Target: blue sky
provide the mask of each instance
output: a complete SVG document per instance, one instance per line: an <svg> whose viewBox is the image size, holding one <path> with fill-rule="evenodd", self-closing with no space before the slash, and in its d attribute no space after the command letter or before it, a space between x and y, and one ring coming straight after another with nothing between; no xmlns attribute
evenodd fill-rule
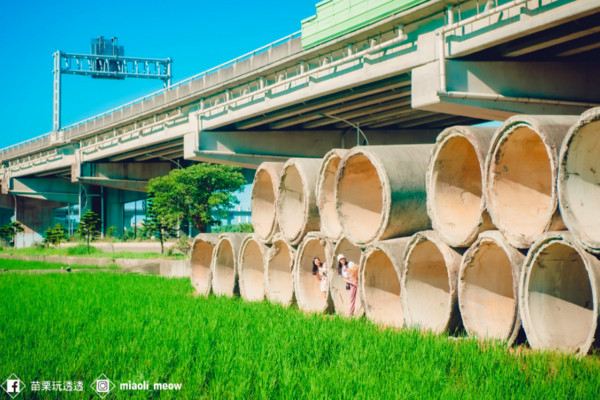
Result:
<svg viewBox="0 0 600 400"><path fill-rule="evenodd" d="M90 53L90 39L100 36L120 38L118 43L125 46L125 54L131 56L173 59L174 82L184 79L299 30L301 20L314 14L316 0L298 0L286 2L271 0L254 1L134 1L100 3L84 1L4 1L0 2L0 50L3 57L0 72L4 78L2 94L0 98L0 119L3 129L0 139L0 148L49 132L52 128L52 54L57 50L75 53ZM64 126L97 114L160 89L163 83L157 80L131 79L123 81L99 80L81 76L63 75L63 103L62 122Z"/></svg>

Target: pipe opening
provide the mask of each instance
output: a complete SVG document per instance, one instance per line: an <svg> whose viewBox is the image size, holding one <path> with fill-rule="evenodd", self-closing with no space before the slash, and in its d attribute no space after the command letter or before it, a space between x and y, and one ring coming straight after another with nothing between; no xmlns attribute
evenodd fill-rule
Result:
<svg viewBox="0 0 600 400"><path fill-rule="evenodd" d="M254 240L248 240L245 245L240 260L240 275L239 280L240 286L240 290L246 300L256 301L260 301L265 297L264 282L264 264L263 253L258 243Z"/></svg>
<svg viewBox="0 0 600 400"><path fill-rule="evenodd" d="M259 169L256 174L253 185L251 205L253 226L256 233L260 238L267 238L271 233L275 223L276 209L275 203L276 195L274 187L276 187L269 172L263 169Z"/></svg>
<svg viewBox="0 0 600 400"><path fill-rule="evenodd" d="M196 241L192 250L191 259L191 268L192 266L191 280L197 291L202 294L209 294L211 287L211 264L213 255L214 245L208 242L198 240Z"/></svg>
<svg viewBox="0 0 600 400"><path fill-rule="evenodd" d="M338 268L337 255L342 254L346 257L347 261L351 261L360 266L361 252L361 248L353 244L347 238L341 238L336 245L331 259L329 268L330 290L330 294L335 307L336 313L346 316L350 316L350 290L346 290L346 283L341 275L338 274ZM356 296L354 316L361 316L365 313L360 296Z"/></svg>
<svg viewBox="0 0 600 400"><path fill-rule="evenodd" d="M364 278L363 287L364 300L368 318L375 322L388 326L403 327L404 318L401 297L400 283L398 275L392 261L384 251L379 249L375 249L366 255L363 274Z"/></svg>
<svg viewBox="0 0 600 400"><path fill-rule="evenodd" d="M502 138L495 150L491 170L491 188L490 192L495 216L494 223L515 235L527 237L534 237L544 232L546 226L554 213L552 164L550 156L542 139L531 128L520 126Z"/></svg>
<svg viewBox="0 0 600 400"><path fill-rule="evenodd" d="M562 209L565 219L572 231L587 245L595 249L600 247L600 225L598 221L600 198L600 121L594 121L580 127L573 137L566 151L566 157L562 195Z"/></svg>
<svg viewBox="0 0 600 400"><path fill-rule="evenodd" d="M339 217L344 229L345 234L357 242L368 242L374 238L378 232L382 222L384 204L383 184L376 166L372 162L366 155L357 153L346 160L343 172L340 177L338 184L338 205Z"/></svg>
<svg viewBox="0 0 600 400"><path fill-rule="evenodd" d="M299 308L305 311L323 312L328 308L327 299L324 297L320 287L321 281L312 273L314 257L318 257L323 263L327 263L327 256L325 246L318 238L304 240L299 252L296 266L298 277L298 284L296 288L296 297Z"/></svg>
<svg viewBox="0 0 600 400"><path fill-rule="evenodd" d="M527 314L530 320L531 328L534 332L540 347L545 348L552 348L573 351L580 349L594 333L595 316L591 282L584 261L576 249L564 243L558 242L551 242L538 249L531 265L529 275L525 285Z"/></svg>
<svg viewBox="0 0 600 400"><path fill-rule="evenodd" d="M321 220L321 231L334 239L340 236L342 232L342 228L337 213L334 194L335 184L335 178L341 158L339 157L331 157L327 162L322 172L319 188L319 201L318 201Z"/></svg>
<svg viewBox="0 0 600 400"><path fill-rule="evenodd" d="M294 256L284 241L275 241L268 255L267 268L267 296L270 301L279 303L283 305L289 305L293 303L294 295L293 270L293 258Z"/></svg>
<svg viewBox="0 0 600 400"><path fill-rule="evenodd" d="M465 264L461 278L460 306L464 325L469 335L484 338L493 338L505 340L511 336L517 316L517 300L515 295L511 261L502 247L490 240L482 241L475 249L470 260Z"/></svg>
<svg viewBox="0 0 600 400"><path fill-rule="evenodd" d="M226 295L231 296L234 294L235 280L235 259L232 245L229 240L220 240L217 246L216 250L213 274L213 291L218 295Z"/></svg>
<svg viewBox="0 0 600 400"><path fill-rule="evenodd" d="M406 260L406 283L404 295L407 307L404 311L410 315L411 324L426 329L442 332L446 329L449 321L451 308L450 301L451 296L450 291L449 278L445 259L434 242L427 240L421 240L413 246Z"/></svg>
<svg viewBox="0 0 600 400"><path fill-rule="evenodd" d="M292 163L284 169L279 191L280 198L279 200L280 204L279 213L280 211L279 222L281 220L280 229L286 238L296 237L301 233L307 216L307 207L303 179L298 169Z"/></svg>
<svg viewBox="0 0 600 400"><path fill-rule="evenodd" d="M432 189L430 193L432 197L433 213L432 218L436 223L436 228L445 232L450 236L466 237L474 231L479 223L481 216L483 200L482 189L482 178L478 155L472 143L464 137L454 136L445 141L439 150L436 157L432 175Z"/></svg>

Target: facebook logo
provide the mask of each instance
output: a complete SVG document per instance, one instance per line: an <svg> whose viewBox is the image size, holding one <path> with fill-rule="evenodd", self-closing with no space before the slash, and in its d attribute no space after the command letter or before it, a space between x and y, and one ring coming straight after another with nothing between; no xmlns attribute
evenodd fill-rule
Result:
<svg viewBox="0 0 600 400"><path fill-rule="evenodd" d="M10 393L19 393L21 390L20 384L20 380L9 380L11 379L7 380L7 392Z"/></svg>

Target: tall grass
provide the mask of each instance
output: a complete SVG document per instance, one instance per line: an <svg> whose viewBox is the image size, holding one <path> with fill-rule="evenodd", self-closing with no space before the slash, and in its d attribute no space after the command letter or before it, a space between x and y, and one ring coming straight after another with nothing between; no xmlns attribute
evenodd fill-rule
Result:
<svg viewBox="0 0 600 400"><path fill-rule="evenodd" d="M129 381L182 382L182 392L126 392L117 390L113 398L169 398L188 399L211 398L267 398L460 399L597 399L600 383L600 362L596 356L579 359L558 354L529 352L515 355L499 345L479 343L471 340L452 340L419 332L383 330L363 320L353 321L330 316L310 315L266 303L247 303L237 299L194 297L188 280L145 276L102 274L0 276L0 372L0 378L15 373L27 383L33 380L84 380L83 398L97 398L88 385L103 372L116 383ZM63 392L47 398L65 398ZM82 398L81 394L72 394L70 398Z"/></svg>
<svg viewBox="0 0 600 400"><path fill-rule="evenodd" d="M121 269L116 265L104 266L82 265L67 265L59 263L50 263L39 261L29 261L9 259L0 259L0 269L15 270L30 270L45 269L43 270L52 269L59 269L69 267L72 269Z"/></svg>

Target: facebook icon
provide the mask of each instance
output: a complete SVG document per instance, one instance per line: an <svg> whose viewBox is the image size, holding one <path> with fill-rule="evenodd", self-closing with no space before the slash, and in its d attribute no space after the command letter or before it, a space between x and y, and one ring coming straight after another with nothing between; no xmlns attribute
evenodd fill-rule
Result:
<svg viewBox="0 0 600 400"><path fill-rule="evenodd" d="M25 384L13 373L7 380L2 383L2 389L12 398L14 398L21 392L25 389Z"/></svg>

